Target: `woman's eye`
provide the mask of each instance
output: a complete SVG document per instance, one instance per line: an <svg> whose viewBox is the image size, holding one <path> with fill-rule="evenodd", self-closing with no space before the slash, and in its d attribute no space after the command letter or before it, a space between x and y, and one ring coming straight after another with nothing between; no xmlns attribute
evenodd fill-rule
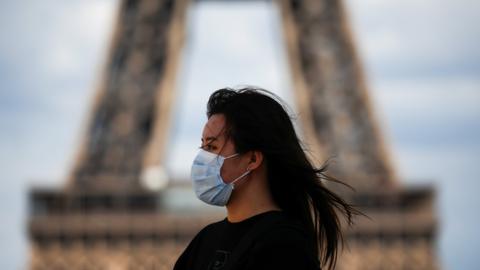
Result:
<svg viewBox="0 0 480 270"><path fill-rule="evenodd" d="M200 146L201 150L202 149L206 151L213 151L217 148L216 147L206 144L208 145Z"/></svg>
<svg viewBox="0 0 480 270"><path fill-rule="evenodd" d="M207 145L208 152L209 151L215 151L217 148L216 147L211 145Z"/></svg>

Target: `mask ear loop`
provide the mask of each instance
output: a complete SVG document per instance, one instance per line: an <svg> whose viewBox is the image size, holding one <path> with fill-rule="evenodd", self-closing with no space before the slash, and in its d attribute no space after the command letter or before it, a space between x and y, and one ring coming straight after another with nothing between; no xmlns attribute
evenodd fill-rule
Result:
<svg viewBox="0 0 480 270"><path fill-rule="evenodd" d="M235 187L234 183L240 180L251 172L251 170L247 169L247 171L235 179L231 182L229 183L232 185L232 189L236 188Z"/></svg>
<svg viewBox="0 0 480 270"><path fill-rule="evenodd" d="M219 158L223 158L223 160L225 160L239 155L239 153L236 153L229 156L225 157L224 157L219 154L217 154L217 161Z"/></svg>
<svg viewBox="0 0 480 270"><path fill-rule="evenodd" d="M239 153L234 153L236 154L233 154L227 157L224 157L224 160L227 159L234 157L239 155Z"/></svg>

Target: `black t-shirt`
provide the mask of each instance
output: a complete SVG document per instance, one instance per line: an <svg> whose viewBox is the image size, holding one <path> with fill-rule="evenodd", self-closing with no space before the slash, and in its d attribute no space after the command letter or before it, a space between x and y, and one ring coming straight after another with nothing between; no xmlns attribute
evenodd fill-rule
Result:
<svg viewBox="0 0 480 270"><path fill-rule="evenodd" d="M283 211L270 211L253 216L240 222L232 223L227 219L208 225L197 234L176 262L174 270L222 270L240 241L261 219L279 219L264 233L255 239L250 247L235 264L235 269L249 270L266 269L295 269L316 270L320 269L317 257L313 250L312 239L308 237L299 222L286 216Z"/></svg>

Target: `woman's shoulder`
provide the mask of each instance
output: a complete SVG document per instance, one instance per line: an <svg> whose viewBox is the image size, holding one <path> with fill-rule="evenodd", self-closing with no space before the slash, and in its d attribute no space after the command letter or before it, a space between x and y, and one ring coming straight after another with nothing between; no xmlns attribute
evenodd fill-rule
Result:
<svg viewBox="0 0 480 270"><path fill-rule="evenodd" d="M279 211L270 214L267 218L268 219L274 220L274 222L269 222L267 227L261 231L261 233L257 235L253 244L253 252L261 252L264 250L270 250L272 249L282 251L292 251L292 249L298 248L297 251L306 252L313 252L314 246L313 236L308 231L305 225L304 225L297 219L288 215L283 211Z"/></svg>
<svg viewBox="0 0 480 270"><path fill-rule="evenodd" d="M267 231L257 238L251 249L251 256L249 264L253 267L248 269L262 269L263 266L274 266L275 269L319 269L318 255L315 254L314 243L306 228L297 220L280 213L281 217L278 222L272 225Z"/></svg>
<svg viewBox="0 0 480 270"><path fill-rule="evenodd" d="M225 220L227 219L221 219L223 220L216 221L209 224L205 226L197 233L196 238L201 238L214 234L219 231L219 230L225 226L226 221Z"/></svg>
<svg viewBox="0 0 480 270"><path fill-rule="evenodd" d="M278 243L282 242L289 243L301 243L305 244L305 241L309 241L310 237L306 228L300 221L294 218L289 216L282 212L280 212L276 215L279 215L278 221L271 226L258 240L260 242L271 242Z"/></svg>
<svg viewBox="0 0 480 270"><path fill-rule="evenodd" d="M187 247L186 250L190 250L195 249L203 243L206 242L213 237L216 237L216 233L218 232L220 227L224 225L224 220L219 220L221 221L214 222L209 224L205 226L199 231L194 235Z"/></svg>

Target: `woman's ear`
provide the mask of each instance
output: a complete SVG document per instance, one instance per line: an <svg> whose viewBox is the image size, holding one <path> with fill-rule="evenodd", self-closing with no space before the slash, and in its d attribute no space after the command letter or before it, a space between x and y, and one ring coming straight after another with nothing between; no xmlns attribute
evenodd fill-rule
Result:
<svg viewBox="0 0 480 270"><path fill-rule="evenodd" d="M250 159L248 167L249 170L253 170L257 168L262 164L263 160L263 154L259 151L252 151L250 157Z"/></svg>

